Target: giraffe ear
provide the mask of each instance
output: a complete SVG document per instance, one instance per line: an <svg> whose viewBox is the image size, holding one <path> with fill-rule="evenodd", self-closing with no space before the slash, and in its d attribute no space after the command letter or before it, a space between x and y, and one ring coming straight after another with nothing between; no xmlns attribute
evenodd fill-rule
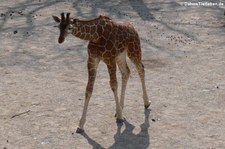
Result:
<svg viewBox="0 0 225 149"><path fill-rule="evenodd" d="M60 23L61 21L61 19L56 16L52 16L55 22Z"/></svg>

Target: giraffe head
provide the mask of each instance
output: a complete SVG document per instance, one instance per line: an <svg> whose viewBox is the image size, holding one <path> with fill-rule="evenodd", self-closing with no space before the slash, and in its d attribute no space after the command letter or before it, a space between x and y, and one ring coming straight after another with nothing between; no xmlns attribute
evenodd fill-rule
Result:
<svg viewBox="0 0 225 149"><path fill-rule="evenodd" d="M58 40L59 43L63 43L65 39L65 38L68 34L72 33L73 27L73 22L71 18L70 17L70 13L67 13L66 16L66 18L64 14L65 13L61 13L61 20L59 17L55 16L53 16L53 20L54 18L55 22L60 23L58 27L60 31L60 34Z"/></svg>

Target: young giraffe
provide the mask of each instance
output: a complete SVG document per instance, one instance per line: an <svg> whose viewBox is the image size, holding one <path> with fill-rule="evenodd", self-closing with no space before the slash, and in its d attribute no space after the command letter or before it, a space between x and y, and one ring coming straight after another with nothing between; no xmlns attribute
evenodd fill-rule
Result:
<svg viewBox="0 0 225 149"><path fill-rule="evenodd" d="M102 60L107 66L110 78L110 85L113 92L116 104L116 113L117 123L122 123L123 119L122 110L124 106L124 100L127 83L130 73L126 60L126 54L135 65L141 79L143 94L144 105L146 109L149 107L151 102L148 99L145 82L145 76L144 67L141 60L141 53L140 40L138 35L134 28L131 24L127 23L117 23L113 21L109 18L101 15L97 18L90 20L82 20L70 18L70 13L67 13L66 18L62 12L61 19L54 15L53 18L58 24L59 22L60 35L58 39L58 43L63 43L65 37L69 34L73 35L84 40L89 40L88 49L88 81L86 89L84 106L82 116L80 120L79 126L76 132L79 133L85 132L83 128L85 123L88 106L92 93L96 76L96 71L100 60ZM116 74L117 64L122 74L122 86L121 91L120 102L118 97L117 88L118 87L117 82Z"/></svg>

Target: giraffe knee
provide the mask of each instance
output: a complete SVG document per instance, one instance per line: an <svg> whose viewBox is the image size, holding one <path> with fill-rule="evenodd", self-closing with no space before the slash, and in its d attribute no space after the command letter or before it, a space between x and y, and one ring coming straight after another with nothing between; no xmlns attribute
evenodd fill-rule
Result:
<svg viewBox="0 0 225 149"><path fill-rule="evenodd" d="M122 79L128 79L130 75L130 70L128 66L127 67L125 71L122 71Z"/></svg>
<svg viewBox="0 0 225 149"><path fill-rule="evenodd" d="M126 68L126 74L129 78L130 74L130 70L128 66Z"/></svg>
<svg viewBox="0 0 225 149"><path fill-rule="evenodd" d="M143 71L144 69L144 65L141 63L140 63L136 65L137 68Z"/></svg>
<svg viewBox="0 0 225 149"><path fill-rule="evenodd" d="M86 91L85 95L85 99L90 99L90 98L92 94L92 92L90 92Z"/></svg>
<svg viewBox="0 0 225 149"><path fill-rule="evenodd" d="M93 91L93 86L87 86L86 91L88 93L92 93Z"/></svg>
<svg viewBox="0 0 225 149"><path fill-rule="evenodd" d="M127 67L127 77L129 77L131 72L130 71L129 67Z"/></svg>
<svg viewBox="0 0 225 149"><path fill-rule="evenodd" d="M128 73L122 73L122 78L123 80L127 80L129 78L130 74L130 72L126 72Z"/></svg>
<svg viewBox="0 0 225 149"><path fill-rule="evenodd" d="M113 92L115 92L117 89L117 81L116 80L112 80L111 82L110 80L110 85Z"/></svg>
<svg viewBox="0 0 225 149"><path fill-rule="evenodd" d="M87 86L85 95L86 99L91 97L93 90L93 85L88 84Z"/></svg>

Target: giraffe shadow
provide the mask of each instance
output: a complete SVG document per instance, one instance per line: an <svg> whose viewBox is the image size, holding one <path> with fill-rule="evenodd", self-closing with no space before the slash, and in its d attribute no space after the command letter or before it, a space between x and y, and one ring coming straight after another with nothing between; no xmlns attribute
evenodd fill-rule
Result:
<svg viewBox="0 0 225 149"><path fill-rule="evenodd" d="M140 125L141 129L141 130L138 134L134 134L133 131L135 127L135 126L130 123L126 120L124 121L125 129L122 133L121 131L123 124L118 124L117 127L117 131L114 137L115 142L108 148L111 149L123 149L127 148L132 149L148 149L150 144L150 139L148 131L150 126L149 121L150 109L146 109L144 113L145 115L145 119L144 123ZM89 135L84 132L84 133L81 134L88 142L92 147L92 149L106 149L103 147L97 142L91 138L90 139Z"/></svg>
<svg viewBox="0 0 225 149"><path fill-rule="evenodd" d="M91 138L90 139L89 135L84 132L84 133L81 134L88 142L92 147L92 149L106 149L103 147L97 142Z"/></svg>
<svg viewBox="0 0 225 149"><path fill-rule="evenodd" d="M150 126L149 121L150 110L148 109L144 111L145 115L145 119L144 123L140 125L141 129L141 130L138 134L134 134L133 131L135 127L135 126L130 123L126 120L124 121L125 127L125 129L122 133L121 131L122 125L118 125L117 131L115 135L114 136L115 141L114 144L108 149L122 149L126 148L133 149L148 149L150 144L150 137L148 131Z"/></svg>

